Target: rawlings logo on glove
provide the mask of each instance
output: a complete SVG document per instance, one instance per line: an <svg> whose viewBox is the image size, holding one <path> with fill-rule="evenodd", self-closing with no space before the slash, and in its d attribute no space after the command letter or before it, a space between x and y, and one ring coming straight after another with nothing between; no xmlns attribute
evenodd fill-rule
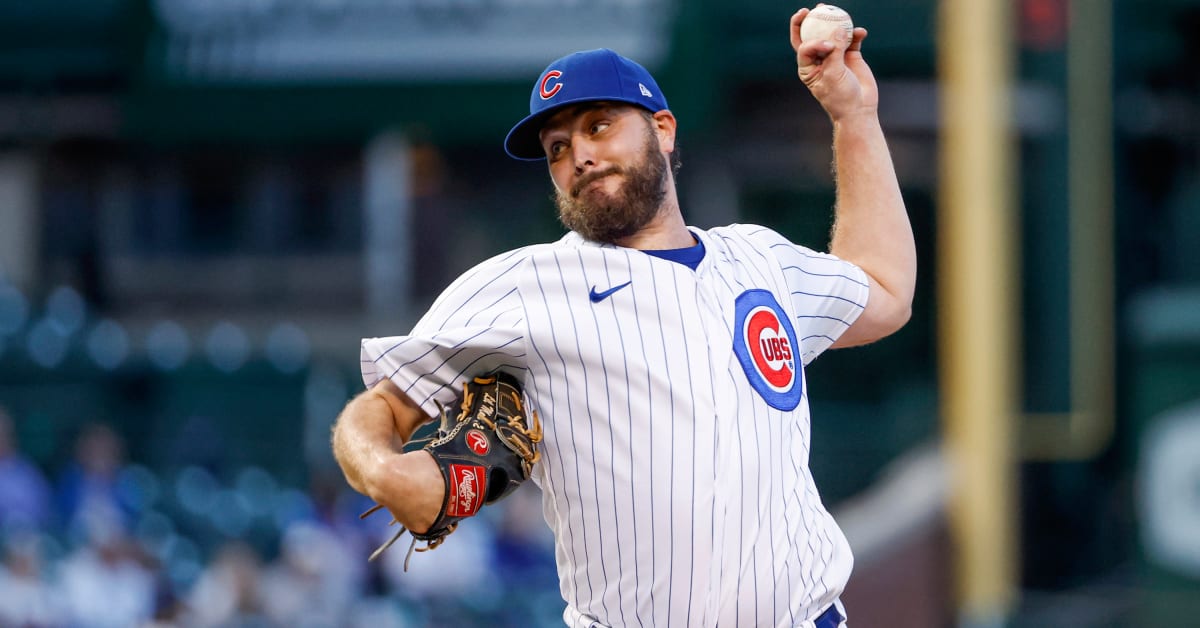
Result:
<svg viewBox="0 0 1200 628"><path fill-rule="evenodd" d="M480 480L484 475L484 469L480 466L449 465L451 475L454 479L450 486L452 497L449 501L449 506L446 514L457 517L467 517L474 516L482 505L482 500L478 499L483 493L479 485Z"/></svg>
<svg viewBox="0 0 1200 628"><path fill-rule="evenodd" d="M489 505L509 495L531 475L533 465L541 458L536 446L542 441L541 424L536 412L532 412L531 425L527 423L520 384L513 376L498 371L467 381L457 403L458 413L452 416L448 407L439 406L441 421L437 434L425 442L423 449L429 452L440 468L445 482L445 495L441 511L427 532L420 534L412 532L413 541L405 561L406 570L413 551L426 551L437 548L463 519L475 515L483 505ZM408 530L402 525L398 532L370 556L374 560ZM493 435L505 446L493 448L489 435ZM382 507L377 505L359 517L364 518ZM417 540L426 542L426 547L416 548Z"/></svg>

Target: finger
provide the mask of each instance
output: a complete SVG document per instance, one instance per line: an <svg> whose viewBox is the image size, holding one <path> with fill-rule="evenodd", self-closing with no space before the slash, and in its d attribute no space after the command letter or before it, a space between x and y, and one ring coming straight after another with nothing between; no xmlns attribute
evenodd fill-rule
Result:
<svg viewBox="0 0 1200 628"><path fill-rule="evenodd" d="M867 37L868 33L866 29L861 27L855 27L853 30L851 42L847 50L855 52L860 52L861 50L863 40Z"/></svg>
<svg viewBox="0 0 1200 628"><path fill-rule="evenodd" d="M800 33L800 25L810 11L808 8L802 8L791 17L790 24L790 38L792 49L797 50L801 42Z"/></svg>
<svg viewBox="0 0 1200 628"><path fill-rule="evenodd" d="M811 66L820 65L827 61L836 48L836 43L825 40L814 40L801 43L797 49L797 63L800 68L807 68Z"/></svg>

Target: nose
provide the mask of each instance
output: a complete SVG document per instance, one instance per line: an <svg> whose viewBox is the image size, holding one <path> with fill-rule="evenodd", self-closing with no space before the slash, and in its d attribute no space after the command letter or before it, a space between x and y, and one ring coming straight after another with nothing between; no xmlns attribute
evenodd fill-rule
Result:
<svg viewBox="0 0 1200 628"><path fill-rule="evenodd" d="M575 171L576 176L581 175L596 165L593 147L590 141L582 137L577 137L572 140L571 150L574 161Z"/></svg>

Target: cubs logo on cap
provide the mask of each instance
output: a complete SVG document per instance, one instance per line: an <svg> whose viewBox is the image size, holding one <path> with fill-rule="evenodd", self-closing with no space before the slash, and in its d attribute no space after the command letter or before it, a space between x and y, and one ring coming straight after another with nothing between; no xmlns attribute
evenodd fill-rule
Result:
<svg viewBox="0 0 1200 628"><path fill-rule="evenodd" d="M609 49L597 49L574 53L554 61L541 73L534 84L530 98L529 115L516 124L507 135L504 145L507 153L516 159L533 161L546 158L539 139L539 133L546 119L565 106L594 101L608 101L628 103L656 112L668 109L667 101L653 78L645 68Z"/></svg>
<svg viewBox="0 0 1200 628"><path fill-rule="evenodd" d="M549 70L543 77L540 84L540 96L543 100L547 100L553 97L562 87L562 83L557 80L562 76L562 72L557 70Z"/></svg>
<svg viewBox="0 0 1200 628"><path fill-rule="evenodd" d="M735 301L734 332L734 350L752 387L773 407L782 410L793 410L798 406L803 392L803 375L798 365L799 345L794 329L787 315L771 293L765 290L753 289L742 293Z"/></svg>

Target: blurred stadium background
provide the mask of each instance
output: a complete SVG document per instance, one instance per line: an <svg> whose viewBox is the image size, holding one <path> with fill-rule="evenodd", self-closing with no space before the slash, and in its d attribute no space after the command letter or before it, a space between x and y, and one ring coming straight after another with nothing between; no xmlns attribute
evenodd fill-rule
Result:
<svg viewBox="0 0 1200 628"><path fill-rule="evenodd" d="M552 549L531 487L464 526L436 553L415 555L407 575L395 548L382 566L364 564L386 521L356 520L366 504L346 488L327 447L329 424L358 389L358 338L403 333L448 280L493 252L559 235L544 168L507 160L500 139L526 108L530 82L551 58L604 45L639 60L656 73L681 123L683 203L692 225L761 221L810 246L824 248L832 207L828 122L797 80L785 30L792 3L698 0L78 0L0 3L0 460L0 626L561 626ZM881 83L883 118L916 232L922 269L913 322L877 346L827 354L809 372L814 418L814 473L856 549L857 569L845 597L855 626L1196 627L1200 613L1200 188L1197 182L1200 1L1190 0L1022 0L965 4L999 6L1009 19L1003 50L1010 66L1012 198L1014 310L1011 454L998 450L1006 483L980 487L947 460L946 370L938 255L949 237L937 217L977 208L940 206L951 156L940 150L942 77L951 57L938 15L958 0L841 1L870 34L867 57ZM992 534L953 525L957 495L975 491L1006 505ZM962 567L965 548L991 546L1004 554L991 574ZM1088 78L1098 99L1070 91Z"/></svg>

